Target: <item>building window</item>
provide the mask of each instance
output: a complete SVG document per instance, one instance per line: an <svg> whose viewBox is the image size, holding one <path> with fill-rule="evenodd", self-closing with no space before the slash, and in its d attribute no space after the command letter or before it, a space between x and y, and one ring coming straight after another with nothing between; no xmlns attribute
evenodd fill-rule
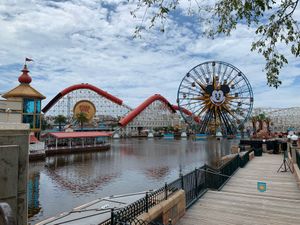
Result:
<svg viewBox="0 0 300 225"><path fill-rule="evenodd" d="M39 129L40 127L40 115L35 115L35 128Z"/></svg>
<svg viewBox="0 0 300 225"><path fill-rule="evenodd" d="M40 114L41 112L41 101L40 100L36 100L35 102L36 106L35 104L35 110L36 108L35 112Z"/></svg>
<svg viewBox="0 0 300 225"><path fill-rule="evenodd" d="M24 99L23 104L23 113L34 113L35 111L35 103L34 99Z"/></svg>
<svg viewBox="0 0 300 225"><path fill-rule="evenodd" d="M23 123L31 124L30 125L30 129L40 129L41 127L41 114L40 116L41 110L41 100L35 99L24 99L23 102Z"/></svg>
<svg viewBox="0 0 300 225"><path fill-rule="evenodd" d="M31 129L35 128L33 127L34 123L33 125L34 120L34 116L32 115L23 115L23 123L30 124L30 129Z"/></svg>

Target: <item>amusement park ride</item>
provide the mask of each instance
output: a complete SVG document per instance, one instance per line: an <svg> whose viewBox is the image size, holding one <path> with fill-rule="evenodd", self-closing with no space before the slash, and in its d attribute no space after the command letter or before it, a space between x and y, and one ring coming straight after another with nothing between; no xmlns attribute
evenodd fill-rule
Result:
<svg viewBox="0 0 300 225"><path fill-rule="evenodd" d="M134 109L124 104L122 100L96 87L89 84L82 84L74 85L63 90L54 97L42 110L45 116L48 121L53 121L56 116L60 115L64 115L70 124L75 123L74 119L75 114L83 110L88 115L90 129L97 129L101 123L108 123L114 126L122 136L126 136L139 135L141 130L153 131L154 129L173 126L184 128L188 123L195 133L199 133L213 135L220 132L224 135L233 135L243 128L244 124L250 116L253 105L253 95L251 87L245 75L238 69L232 65L221 61L210 61L198 65L191 69L185 76L181 82L178 90L177 101L177 105L173 105L161 95L157 94L150 97L140 105Z"/></svg>
<svg viewBox="0 0 300 225"><path fill-rule="evenodd" d="M248 119L251 113L253 105L253 93L249 82L244 74L238 69L232 65L221 61L211 61L197 65L188 72L181 82L178 90L177 101L179 108L189 110L194 116L199 117L201 122L197 124L198 130L199 133L214 135L220 132L224 135L235 135L240 129L244 129L244 124ZM191 119L188 115L182 112L182 117L191 124L195 124L195 120Z"/></svg>

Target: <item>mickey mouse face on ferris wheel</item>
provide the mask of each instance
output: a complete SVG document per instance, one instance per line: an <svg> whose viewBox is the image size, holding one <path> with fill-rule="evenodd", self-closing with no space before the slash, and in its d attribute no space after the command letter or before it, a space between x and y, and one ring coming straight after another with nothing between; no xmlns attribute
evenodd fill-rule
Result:
<svg viewBox="0 0 300 225"><path fill-rule="evenodd" d="M230 89L228 85L221 85L221 87L216 89L214 89L213 85L208 85L206 88L206 94L207 92L210 96L210 99L212 103L218 106L222 105L226 99L226 93L227 95L230 91Z"/></svg>

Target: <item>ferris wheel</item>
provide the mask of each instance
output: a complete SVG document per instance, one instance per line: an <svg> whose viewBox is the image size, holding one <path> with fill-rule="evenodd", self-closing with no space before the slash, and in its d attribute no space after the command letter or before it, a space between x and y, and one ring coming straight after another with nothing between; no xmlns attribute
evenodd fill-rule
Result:
<svg viewBox="0 0 300 225"><path fill-rule="evenodd" d="M242 129L244 124L250 116L253 105L253 94L251 86L247 78L239 69L228 63L220 61L209 61L198 65L191 69L182 80L179 87L177 97L177 101L181 114L187 123L193 124L195 121L200 121L198 124L198 132L205 134L216 134L216 132L223 132L221 133L231 135L237 133L239 129ZM183 110L189 110L193 116L187 116L187 114L183 113Z"/></svg>

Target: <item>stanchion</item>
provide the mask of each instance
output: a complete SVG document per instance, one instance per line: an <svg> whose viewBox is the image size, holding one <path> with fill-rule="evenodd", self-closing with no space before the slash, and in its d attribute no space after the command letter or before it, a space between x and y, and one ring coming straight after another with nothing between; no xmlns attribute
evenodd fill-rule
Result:
<svg viewBox="0 0 300 225"><path fill-rule="evenodd" d="M288 157L288 151L286 150L284 150L283 155L283 161L279 168L278 167L277 174L280 170L280 172L287 172L289 171L293 173L293 171L290 166L290 162L291 163ZM284 168L283 169L283 170L280 169Z"/></svg>

